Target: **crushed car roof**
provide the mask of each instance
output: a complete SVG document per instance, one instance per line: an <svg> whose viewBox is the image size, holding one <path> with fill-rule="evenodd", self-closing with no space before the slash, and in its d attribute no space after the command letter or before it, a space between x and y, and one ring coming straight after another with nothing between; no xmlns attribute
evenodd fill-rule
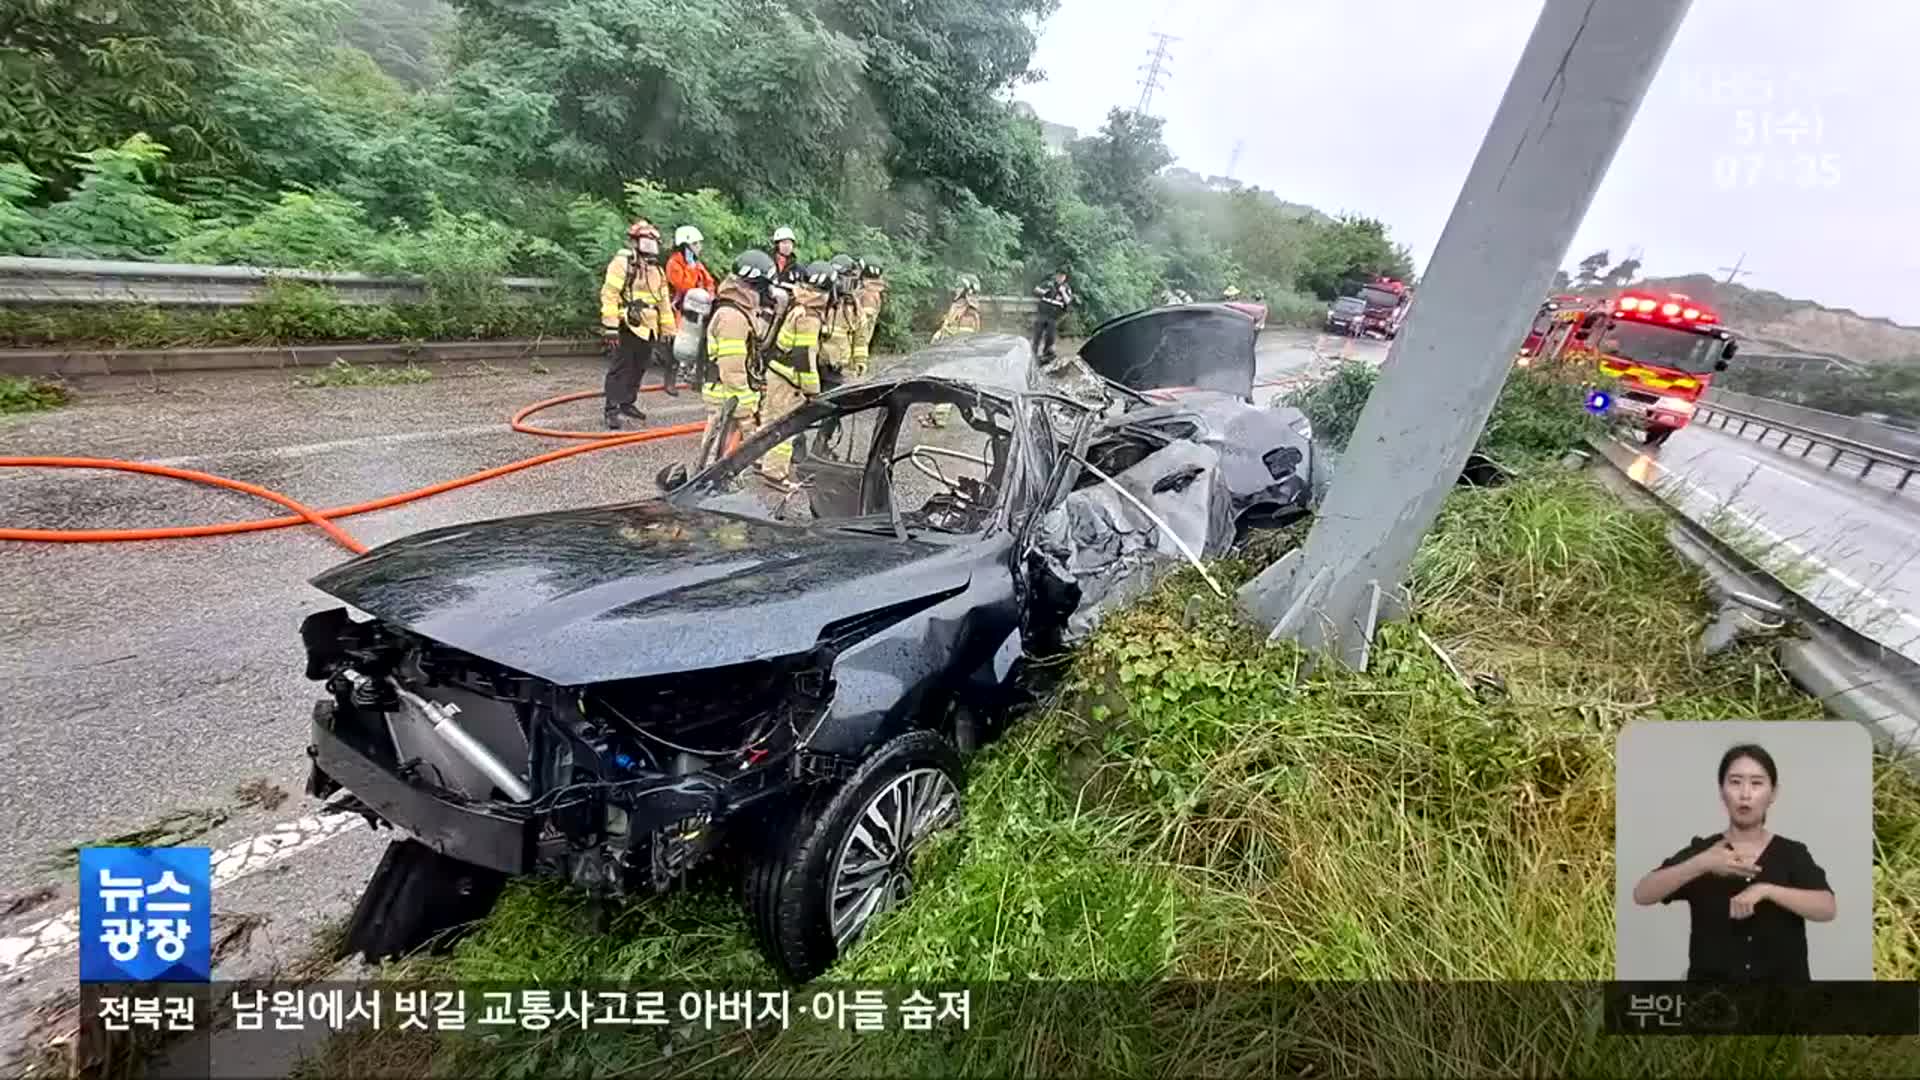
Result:
<svg viewBox="0 0 1920 1080"><path fill-rule="evenodd" d="M933 378L969 383L985 388L999 389L1013 395L1031 392L1030 375L1032 366L1031 347L1024 338L1002 333L986 333L951 338L905 356L868 381L875 383L891 383L917 378Z"/></svg>

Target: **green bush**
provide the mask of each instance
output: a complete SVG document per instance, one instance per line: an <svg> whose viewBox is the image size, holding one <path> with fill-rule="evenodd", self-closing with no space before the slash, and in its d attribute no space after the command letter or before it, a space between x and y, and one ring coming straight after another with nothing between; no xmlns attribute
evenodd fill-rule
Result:
<svg viewBox="0 0 1920 1080"><path fill-rule="evenodd" d="M1563 453L1605 430L1604 422L1586 410L1580 383L1557 374L1517 367L1511 371L1480 438L1477 448L1497 461L1515 465ZM1312 422L1315 438L1337 450L1345 450L1367 399L1379 379L1379 369L1366 362L1348 359L1337 365L1324 379L1283 396L1285 403L1300 409Z"/></svg>
<svg viewBox="0 0 1920 1080"><path fill-rule="evenodd" d="M22 165L14 162L0 162L0 255L24 255L37 247L40 228L37 218L24 208L42 183L42 178Z"/></svg>
<svg viewBox="0 0 1920 1080"><path fill-rule="evenodd" d="M192 263L295 268L334 271L364 268L382 242L361 205L329 192L287 192L274 204L245 221L219 224L176 241L165 253L169 259Z"/></svg>
<svg viewBox="0 0 1920 1080"><path fill-rule="evenodd" d="M583 337L592 332L594 312L586 296L565 294L537 299L466 306L440 298L417 304L367 305L343 303L331 289L304 283L271 281L266 298L260 303L212 310L159 308L134 305L62 308L0 307L0 346L135 349L316 344L367 341L416 341Z"/></svg>
<svg viewBox="0 0 1920 1080"><path fill-rule="evenodd" d="M60 407L68 402L68 393L64 385L57 382L28 376L0 375L0 414L10 414L43 411Z"/></svg>
<svg viewBox="0 0 1920 1080"><path fill-rule="evenodd" d="M84 178L73 192L37 217L38 253L63 257L107 259L154 258L191 231L194 223L186 208L155 193L151 176L164 165L168 149L141 132L116 146L96 149L83 155L79 167Z"/></svg>
<svg viewBox="0 0 1920 1080"><path fill-rule="evenodd" d="M1313 296L1288 290L1269 289L1265 291L1269 325L1314 328L1321 326L1325 318L1326 305Z"/></svg>
<svg viewBox="0 0 1920 1080"><path fill-rule="evenodd" d="M1301 410L1311 423L1315 439L1337 450L1345 449L1365 403L1378 379L1378 368L1360 360L1345 360L1336 366L1324 379L1282 396L1285 403Z"/></svg>

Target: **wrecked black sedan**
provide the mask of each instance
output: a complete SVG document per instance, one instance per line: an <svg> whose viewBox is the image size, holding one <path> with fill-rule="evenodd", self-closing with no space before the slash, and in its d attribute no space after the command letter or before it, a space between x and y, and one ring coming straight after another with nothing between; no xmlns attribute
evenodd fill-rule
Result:
<svg viewBox="0 0 1920 1080"><path fill-rule="evenodd" d="M390 847L351 920L344 951L379 958L413 949L442 928L484 915L507 876L556 875L602 897L665 890L711 857L740 869L751 928L769 961L799 982L822 974L878 913L910 895L915 847L961 811L961 756L989 737L1016 701L1022 664L1088 631L1102 607L1144 588L1158 566L1222 553L1249 516L1304 512L1310 449L1284 416L1251 420L1252 338L1185 307L1132 318L1117 337L1091 339L1074 369L1034 370L1025 341L995 334L943 344L807 404L658 499L447 526L392 542L313 578L315 587L371 617L357 622L343 606L309 616L301 627L309 677L326 685L311 724L309 793L411 835ZM778 446L791 455L791 485L771 486L755 470ZM1186 387L1193 401L1155 402L1150 393ZM1255 430L1285 446L1235 443Z"/></svg>

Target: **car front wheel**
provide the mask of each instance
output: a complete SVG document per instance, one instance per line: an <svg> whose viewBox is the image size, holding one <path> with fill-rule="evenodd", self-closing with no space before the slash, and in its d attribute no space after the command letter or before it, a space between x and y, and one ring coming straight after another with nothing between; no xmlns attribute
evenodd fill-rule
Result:
<svg viewBox="0 0 1920 1080"><path fill-rule="evenodd" d="M913 892L912 859L930 835L959 820L962 774L958 753L949 741L934 732L916 731L893 739L868 758L846 782L816 795L787 831L768 840L748 865L745 900L755 936L765 956L784 976L796 982L808 982L825 972L862 934L875 916L905 902Z"/></svg>

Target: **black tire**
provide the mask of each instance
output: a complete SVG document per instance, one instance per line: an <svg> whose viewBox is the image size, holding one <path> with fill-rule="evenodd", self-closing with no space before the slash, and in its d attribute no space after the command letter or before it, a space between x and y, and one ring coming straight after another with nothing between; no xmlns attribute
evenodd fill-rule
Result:
<svg viewBox="0 0 1920 1080"><path fill-rule="evenodd" d="M1675 429L1664 427L1654 427L1648 429L1645 434L1643 440L1644 445L1656 448L1662 446L1671 436Z"/></svg>
<svg viewBox="0 0 1920 1080"><path fill-rule="evenodd" d="M373 962L406 955L428 945L438 952L453 944L462 930L488 915L505 885L506 875L438 853L413 838L391 842L357 903L334 959L360 955Z"/></svg>
<svg viewBox="0 0 1920 1080"><path fill-rule="evenodd" d="M842 953L833 930L829 892L838 860L871 803L896 783L914 774L938 790L938 782L921 770L932 770L951 786L952 815L926 832L958 820L962 779L960 757L948 740L931 731L916 731L894 738L873 754L845 782L817 792L786 829L767 837L748 860L744 899L753 933L764 956L785 978L805 984L828 970ZM892 864L880 893L911 887L910 863L917 836L901 859ZM871 917L871 913L860 921L846 943L852 945Z"/></svg>

